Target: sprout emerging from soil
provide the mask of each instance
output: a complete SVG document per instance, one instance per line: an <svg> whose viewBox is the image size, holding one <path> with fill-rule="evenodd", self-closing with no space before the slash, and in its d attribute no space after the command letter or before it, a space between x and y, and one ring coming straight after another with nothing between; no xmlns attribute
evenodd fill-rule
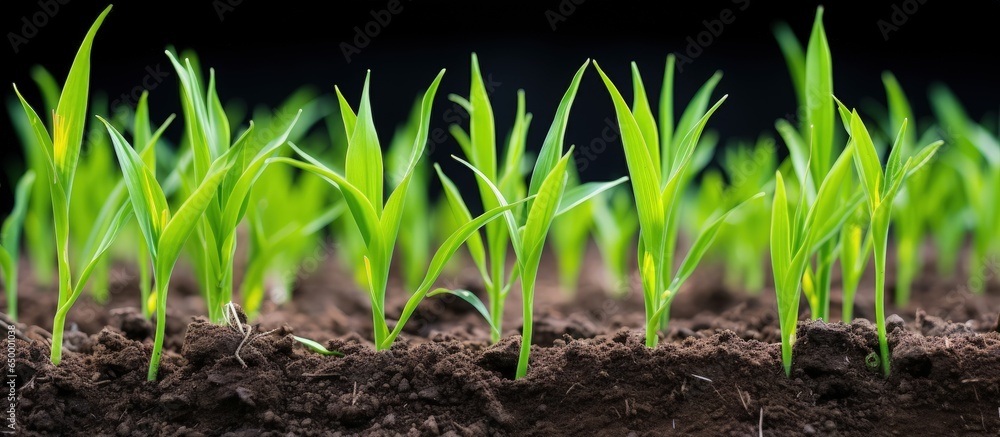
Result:
<svg viewBox="0 0 1000 437"><path fill-rule="evenodd" d="M628 107L617 88L598 65L594 63L612 98L622 134L622 139L639 219L640 233L638 260L646 312L646 346L653 347L657 346L659 329L665 329L669 319L670 304L683 283L693 272L698 263L731 213L764 193L759 193L721 215L704 228L676 273L672 274L679 218L678 206L682 186L688 179L691 159L708 119L723 102L726 96L706 110L710 95L721 76L717 74L700 89L682 116L675 131L673 116L673 78L674 56L668 57L661 102L661 124L657 129L636 63L631 64L635 99L632 110Z"/></svg>
<svg viewBox="0 0 1000 437"><path fill-rule="evenodd" d="M886 332L884 292L889 226L894 201L904 181L928 162L943 142L938 141L927 146L904 161L902 157L904 150L902 143L907 124L904 118L884 170L871 137L856 110L851 112L838 101L840 114L851 138L848 148L855 147L854 162L861 179L867 201L874 251L875 273L875 304L881 362L884 375L888 378L891 368Z"/></svg>

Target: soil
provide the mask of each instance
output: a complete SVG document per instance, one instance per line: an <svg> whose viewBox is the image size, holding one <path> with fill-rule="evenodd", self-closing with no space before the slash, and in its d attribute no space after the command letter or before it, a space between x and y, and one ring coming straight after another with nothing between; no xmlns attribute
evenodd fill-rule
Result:
<svg viewBox="0 0 1000 437"><path fill-rule="evenodd" d="M599 274L601 268L595 250L590 251L580 288L573 295L557 289L554 276L542 276L536 298L535 342L528 377L513 380L520 343L520 302L513 292L505 310L504 339L491 346L486 325L472 308L459 299L435 298L425 301L391 350L377 353L371 343L371 310L366 298L329 255L300 280L289 303L268 306L254 322L254 336L235 354L244 336L229 327L209 324L191 277L181 269L172 283L165 350L158 381L146 381L153 326L139 315L136 276L125 267L117 268L109 303L101 305L83 297L71 311L64 362L51 366L46 338L55 306L54 290L35 285L27 271L21 277L21 321L16 342L17 431L24 435L413 435L479 436L484 435L776 435L1000 435L1000 286L993 282L984 296L973 296L959 281L939 278L929 271L914 285L911 305L890 310L891 377L884 379L876 361L878 345L874 326L864 318L851 323L800 322L792 374L787 378L782 367L773 289L755 296L723 287L718 270L708 266L699 270L674 302L670 329L656 349L644 347L641 292L612 298ZM307 350L290 338L292 333L321 341L345 357L321 356ZM474 268L453 273L442 285L478 291ZM872 289L860 289L855 316L872 319ZM398 314L406 294L396 282L389 291L388 314ZM839 294L832 301L833 320L839 319Z"/></svg>

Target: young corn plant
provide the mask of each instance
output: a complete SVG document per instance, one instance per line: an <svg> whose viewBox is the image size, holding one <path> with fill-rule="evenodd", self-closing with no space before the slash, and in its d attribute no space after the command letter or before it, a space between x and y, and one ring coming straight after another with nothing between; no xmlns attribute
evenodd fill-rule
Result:
<svg viewBox="0 0 1000 437"><path fill-rule="evenodd" d="M533 300L540 261L547 235L555 218L565 214L603 192L627 180L623 178L610 182L581 184L567 190L567 168L572 155L572 148L564 153L563 139L570 109L583 74L589 63L589 59L576 73L556 112L555 118L543 142L528 182L524 208L516 212L506 211L500 229L486 229L491 261L490 271L486 269L484 253L478 250L478 243L470 239L469 249L484 278L493 308L501 314L492 313L495 322L501 320L504 300L512 283L520 276L521 282L523 323L520 353L515 378L525 377L528 369L533 328ZM453 127L467 156L471 156L474 162L457 159L472 170L477 177L484 206L497 205L501 208L510 204L507 200L508 195L523 196L525 187L519 170L529 118L524 111L524 94L519 92L516 122L510 137L511 146L506 157L505 167L498 186L496 175L496 152L492 112L479 69L477 58L473 54L473 84L470 101L453 96L471 115L469 142L464 140L463 132ZM467 217L469 213L456 188L439 170L447 196L459 216ZM516 264L507 283L497 290L497 284L504 280L504 262L508 244L513 248ZM502 237L490 239L491 232ZM494 332L494 337L498 338L500 332Z"/></svg>
<svg viewBox="0 0 1000 437"><path fill-rule="evenodd" d="M942 182L933 178L933 173L945 165L938 163L931 163L932 169L916 173L907 178L897 197L893 218L896 249L896 268L895 305L900 308L906 307L909 301L912 283L923 267L921 249L926 235L931 227L932 216L948 214L941 204L948 194L930 184ZM889 137L892 126L901 126L904 120L915 120L910 104L901 86L891 73L885 72L882 77L887 97L888 114L887 125L883 130ZM914 127L903 132L900 144L902 156L910 156L918 143L917 131ZM930 143L929 136L934 135L934 131L927 131L918 142L924 144ZM939 253L951 248L941 247Z"/></svg>
<svg viewBox="0 0 1000 437"><path fill-rule="evenodd" d="M847 145L824 178L819 181L819 187L811 197L807 189L815 183L810 179L799 180L800 197L797 203L788 198L784 179L780 170L776 172L775 191L772 206L770 236L771 261L778 307L782 347L782 359L786 375L790 376L792 361L792 348L794 344L802 288L808 286L806 273L809 262L818 251L836 237L837 233L862 202L862 193L850 186L853 146ZM853 193L847 201L843 200L843 191ZM803 172L800 177L811 178L810 173Z"/></svg>
<svg viewBox="0 0 1000 437"><path fill-rule="evenodd" d="M1000 134L991 132L968 116L955 96L946 88L940 86L931 89L931 100L932 106L947 139L954 144L956 151L947 155L944 161L958 173L969 208L972 213L972 250L968 260L968 286L974 293L981 294L985 292L989 271L989 260L1000 259Z"/></svg>
<svg viewBox="0 0 1000 437"><path fill-rule="evenodd" d="M217 202L216 193L230 169L236 164L252 128L248 129L227 152L211 163L199 185L194 187L181 206L172 214L161 184L157 181L153 171L120 133L105 120L101 119L110 134L128 192L130 208L122 208L130 213L134 213L148 250L153 267L156 326L153 349L147 378L152 381L157 377L165 330L167 295L170 277L175 264L188 237L193 233L211 204Z"/></svg>
<svg viewBox="0 0 1000 437"><path fill-rule="evenodd" d="M710 108L706 109L711 93L721 76L717 74L699 90L674 129L673 108L673 78L674 56L668 58L661 100L660 127L656 125L636 64L632 63L634 102L631 110L609 77L594 63L611 96L622 134L622 139L640 223L640 237L637 256L644 297L646 318L646 346L653 347L657 346L659 330L667 328L670 305L685 280L690 276L730 214L764 193L758 194L722 214L703 229L677 271L673 273L673 263L677 234L676 224L679 220L678 203L682 193L679 185L689 177L689 166L696 147L709 118L727 97L725 96Z"/></svg>
<svg viewBox="0 0 1000 437"><path fill-rule="evenodd" d="M71 272L70 245L70 200L84 132L89 87L90 57L93 41L100 26L110 10L110 5L99 16L86 35L73 62L53 113L51 135L42 120L14 86L15 92L19 98L35 137L36 143L42 151L45 158L47 179L49 183L58 271L58 306L54 317L50 360L57 366L62 359L62 341L66 317L70 309L81 294L91 274L124 225L131 219L131 211L123 206L118 208L108 207L113 213L92 252L81 258L86 261L75 282ZM116 199L108 199L107 205L113 205Z"/></svg>
<svg viewBox="0 0 1000 437"><path fill-rule="evenodd" d="M246 213L253 185L277 149L285 144L301 113L288 114L284 119L272 121L268 129L255 130L252 124L238 141L246 141L238 147L231 140L230 123L216 92L214 69L210 71L208 88L203 91L202 81L189 58L183 65L169 50L167 55L173 65L181 83L182 103L186 129L185 134L193 154L192 172L182 179L190 195L207 181L209 169L224 156L235 150L238 156L234 158L235 165L228 166L222 182L214 188L218 191L215 201L206 204L204 214L199 217L193 254L199 281L207 304L210 320L214 323L224 323L224 305L232 301L234 282L234 261L237 243L236 229ZM162 297L157 294L154 299L159 302ZM156 242L147 238L147 243Z"/></svg>
<svg viewBox="0 0 1000 437"><path fill-rule="evenodd" d="M632 197L626 189L613 189L606 195L593 199L593 236L603 261L606 277L606 285L616 297L622 297L629 291L631 266L634 245L639 226L638 218L634 210Z"/></svg>
<svg viewBox="0 0 1000 437"><path fill-rule="evenodd" d="M20 242L21 234L33 185L35 181L35 173L29 169L17 182L14 192L14 205L12 210L0 227L0 269L7 296L7 308L6 312L12 321L17 321L18 313L18 298L17 294L18 288L18 273L20 257Z"/></svg>
<svg viewBox="0 0 1000 437"><path fill-rule="evenodd" d="M570 294L575 294L581 274L585 257L587 252L591 230L594 226L594 203L602 201L599 198L583 203L554 220L552 225L551 240L552 252L556 260L560 284L563 291ZM571 189L580 185L579 177L574 166L567 166L567 189Z"/></svg>
<svg viewBox="0 0 1000 437"><path fill-rule="evenodd" d="M372 304L373 336L377 350L385 350L390 347L417 306L426 297L446 293L451 293L469 302L490 321L489 313L476 296L465 290L431 289L447 262L474 232L517 204L497 207L465 223L444 242L432 258L423 281L407 302L394 328L390 331L385 314L385 296L389 270L403 213L406 196L417 161L423 157L433 100L444 71L442 69L422 98L420 123L408 165L399 185L392 190L387 200L383 200L383 175L382 154L372 117L367 76L361 102L357 114L342 100L342 118L347 131L352 132L345 160L346 170L344 176L331 169L290 143L293 150L307 162L282 157L270 158L270 162L287 164L323 177L340 191L364 240L366 249L364 260L369 295Z"/></svg>
<svg viewBox="0 0 1000 437"><path fill-rule="evenodd" d="M815 199L815 184L823 181L831 170L837 152L834 147L835 142L835 105L833 101L832 57L822 20L823 7L818 7L807 47L804 53L800 44L786 27L777 27L776 36L786 59L793 83L796 87L799 110L795 115L800 120L798 130L786 119L776 121L776 128L786 144L797 177L809 203L813 203ZM838 256L837 246L838 238L825 240L817 253L814 262L810 262L803 274L803 292L807 295L813 319L829 320L829 310L832 270ZM845 198L854 193L842 192Z"/></svg>
<svg viewBox="0 0 1000 437"><path fill-rule="evenodd" d="M855 148L854 163L861 180L867 200L875 268L875 295L876 317L882 369L887 378L890 373L890 358L886 336L884 291L889 227L895 198L906 179L929 161L943 142L939 141L927 146L904 161L902 157L905 151L902 143L908 122L904 119L884 169L883 168L870 134L856 111L848 112L847 108L840 104L840 114L849 131L851 146Z"/></svg>
<svg viewBox="0 0 1000 437"><path fill-rule="evenodd" d="M531 114L526 113L524 93L519 91L515 122L511 132L502 165L498 165L499 158L492 107L487 89L481 73L477 56L473 53L472 58L470 96L468 100L456 95L448 96L468 112L470 120L469 134L456 124L449 128L458 142L468 162L484 176L476 180L484 211L499 207L498 197L505 199L522 199L529 190L537 192L539 180L526 188L522 172L527 131L531 120ZM508 248L518 236L509 232L516 228L498 220L485 225L485 240L478 233L472 236L467 243L469 252L483 280L493 324L496 328L491 337L493 343L500 339L506 297L520 272L520 263L508 274L506 270ZM538 159L550 168L562 154L562 143L570 110L586 65L577 72L562 99L543 145L544 151L556 150L555 159L551 153ZM462 221L470 216L468 208L452 182L438 168L438 173L455 217ZM500 196L492 194L491 185L498 188Z"/></svg>

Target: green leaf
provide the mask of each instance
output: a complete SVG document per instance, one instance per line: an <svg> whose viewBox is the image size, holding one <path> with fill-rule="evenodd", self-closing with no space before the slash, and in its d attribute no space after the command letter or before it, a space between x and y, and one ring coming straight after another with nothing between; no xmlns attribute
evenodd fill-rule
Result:
<svg viewBox="0 0 1000 437"><path fill-rule="evenodd" d="M660 141L658 135L657 128L639 71L636 63L632 61L631 65L634 96L632 108L633 114L639 127L651 158L654 164L660 162Z"/></svg>
<svg viewBox="0 0 1000 437"><path fill-rule="evenodd" d="M834 118L832 63L832 58L822 19L824 10L821 5L817 10L806 53L805 78L806 127L811 126L814 131L814 140L812 145L813 165L812 171L817 180L822 179L828 170L832 160L834 132L833 128Z"/></svg>
<svg viewBox="0 0 1000 437"><path fill-rule="evenodd" d="M461 226L446 239L435 253L428 267L426 276L418 288L407 302L399 319L391 334L383 341L382 348L388 348L399 334L406 322L415 310L420 301L424 298L448 262L469 237L487 223L530 199L529 197L507 205L497 207L490 210Z"/></svg>
<svg viewBox="0 0 1000 437"><path fill-rule="evenodd" d="M789 151L789 156L792 163L796 178L801 184L811 179L809 171L809 158L810 152L809 145L805 143L798 131L787 121L782 118L775 122L775 126L785 143Z"/></svg>
<svg viewBox="0 0 1000 437"><path fill-rule="evenodd" d="M160 237L169 218L169 208L161 188L152 172L119 132L105 120L97 116L105 125L110 135L123 173L124 179L138 224L151 252L151 256L156 259L158 255Z"/></svg>
<svg viewBox="0 0 1000 437"><path fill-rule="evenodd" d="M912 157L911 156L912 162L907 168L905 177L908 177L920 170L924 166L931 161L932 158L940 147L945 143L939 140L925 147Z"/></svg>
<svg viewBox="0 0 1000 437"><path fill-rule="evenodd" d="M108 6L99 16L86 35L74 59L62 91L53 122L53 158L64 189L69 192L79 157L86 119L89 86L91 49L97 32L112 7Z"/></svg>
<svg viewBox="0 0 1000 437"><path fill-rule="evenodd" d="M53 143L50 135L46 129L44 124L31 106L27 102L20 93L15 84L14 89L20 101L36 139L46 158L49 174L49 181L54 181L57 177L55 163L53 155Z"/></svg>
<svg viewBox="0 0 1000 437"><path fill-rule="evenodd" d="M452 157L473 171L482 185L486 187L487 194L492 194L491 201L501 206L508 205L508 203L503 195L500 191L487 177L482 171L470 163L453 155ZM512 237L511 242L517 258L521 260L522 249L521 240L517 238L519 227L517 222L512 212L506 210L503 214L506 221L508 231ZM533 199L533 196L528 197Z"/></svg>
<svg viewBox="0 0 1000 437"><path fill-rule="evenodd" d="M476 295L469 291L461 289L453 290L442 288L438 288L428 293L426 297L430 297L442 294L450 294L458 297L464 300L470 304L482 315L494 334L500 335L498 328L494 324L491 316L488 310L484 304Z"/></svg>
<svg viewBox="0 0 1000 437"><path fill-rule="evenodd" d="M693 154L695 148L699 142L703 131L706 126L709 119L714 113L728 97L728 95L724 95L696 122L683 138L679 144L673 159L674 168L672 170L671 177L677 175L686 173L687 167Z"/></svg>
<svg viewBox="0 0 1000 437"><path fill-rule="evenodd" d="M357 116L349 104L340 91L339 87L335 86L335 91L338 99L339 107L345 131L348 141L349 141L355 130L357 121Z"/></svg>
<svg viewBox="0 0 1000 437"><path fill-rule="evenodd" d="M358 122L350 139L347 154L345 169L346 180L356 187L363 193L375 210L378 216L381 216L384 199L383 194L383 166L381 148L377 136L372 116L369 94L369 87L370 71L366 76L362 96L362 100L358 114Z"/></svg>
<svg viewBox="0 0 1000 437"><path fill-rule="evenodd" d="M566 184L566 166L572 155L572 149L559 161L544 180L537 194L535 201L531 204L521 237L522 247L526 249L526 261L522 264L522 269L526 269L541 256L547 234L560 203Z"/></svg>
<svg viewBox="0 0 1000 437"><path fill-rule="evenodd" d="M882 78L887 97L889 114L889 126L899 126L906 120L915 120L910 104L900 84L892 73L887 71L882 74ZM916 144L916 129L911 129L903 134L902 143L902 153L906 156L910 156L912 147Z"/></svg>
<svg viewBox="0 0 1000 437"><path fill-rule="evenodd" d="M472 217L467 206L462 198L459 190L450 178L445 176L439 165L435 163L434 167L438 174L451 211L457 222L463 224L472 221ZM471 257L484 278L489 277L486 268L486 261L485 248L480 234L476 231L468 239L466 244Z"/></svg>
<svg viewBox="0 0 1000 437"><path fill-rule="evenodd" d="M788 213L788 206L785 185L780 170L775 174L775 192L772 207L770 238L771 255L773 272L780 307L783 291L787 288L783 281L790 266L792 255L791 232L791 226Z"/></svg>
<svg viewBox="0 0 1000 437"><path fill-rule="evenodd" d="M105 232L95 252L90 257L89 261L85 264L70 297L65 301L59 309L59 312L64 313L68 311L82 293L90 277L94 270L98 265L105 253L110 247L125 226L133 216L133 208L126 204L122 204L112 219L109 226Z"/></svg>
<svg viewBox="0 0 1000 437"><path fill-rule="evenodd" d="M331 356L345 356L341 352L329 350L319 343L313 340L302 337L292 335L293 339L301 343L309 349L313 351L322 355Z"/></svg>
<svg viewBox="0 0 1000 437"><path fill-rule="evenodd" d="M528 191L529 195L536 194L540 188L543 181L555 166L563 153L563 146L565 133L569 118L570 111L583 76L591 60L587 59L575 74L569 87L564 94L558 106L552 123L544 139L533 169Z"/></svg>
<svg viewBox="0 0 1000 437"><path fill-rule="evenodd" d="M774 33L787 65L796 92L798 105L805 106L805 53L799 41L795 36L790 27L784 23L779 23L774 26Z"/></svg>
<svg viewBox="0 0 1000 437"><path fill-rule="evenodd" d="M895 140L892 146L885 170L886 185L890 185L904 177L902 156L905 148L903 141L906 131L908 120L904 118L901 124ZM883 186L881 195L885 198L885 192L888 188Z"/></svg>
<svg viewBox="0 0 1000 437"><path fill-rule="evenodd" d="M325 179L339 189L363 237L365 244L369 249L376 248L380 250L384 247L379 218L374 208L363 193L344 178L307 154L292 143L288 143L298 155L310 162L306 163L285 157L271 158L267 161L283 163L311 172Z"/></svg>
<svg viewBox="0 0 1000 437"><path fill-rule="evenodd" d="M41 92L46 110L45 112L50 112L56 108L58 104L61 89L59 84L49 71L40 65L32 66L31 72L31 76Z"/></svg>
<svg viewBox="0 0 1000 437"><path fill-rule="evenodd" d="M429 132L430 118L433 106L433 102L440 83L444 75L446 70L442 69L434 79L422 98L420 106L419 123L407 169L407 173L413 173L418 162L423 156L426 145Z"/></svg>
<svg viewBox="0 0 1000 437"><path fill-rule="evenodd" d="M881 204L881 188L884 184L881 164L873 142L867 130L856 111L852 111L851 124L851 139L855 146L856 151L854 157L863 185L867 194L870 210L874 211Z"/></svg>
<svg viewBox="0 0 1000 437"><path fill-rule="evenodd" d="M185 242L200 221L203 214L215 197L218 188L228 171L235 163L235 159L241 151L241 146L234 146L212 164L203 180L178 209L173 218L166 224L158 243L158 252L156 258L157 272L169 270L166 266L173 266L176 261Z"/></svg>
<svg viewBox="0 0 1000 437"><path fill-rule="evenodd" d="M674 125L674 97L673 93L676 58L673 53L667 56L659 104L659 114L660 118L659 122L660 146L660 159L661 173L660 180L668 178L672 164Z"/></svg>
<svg viewBox="0 0 1000 437"><path fill-rule="evenodd" d="M470 135L473 152L469 160L486 175L488 180L495 181L497 176L495 133L493 112L479 66L478 58L474 52L472 58L472 72L470 102Z"/></svg>
<svg viewBox="0 0 1000 437"><path fill-rule="evenodd" d="M566 190L562 197L557 211L555 215L559 216L571 210L577 206L618 185L626 182L629 178L625 176L618 179L607 182L593 182L577 185Z"/></svg>
<svg viewBox="0 0 1000 437"><path fill-rule="evenodd" d="M210 69L209 74L210 78L206 97L208 123L211 127L211 140L217 155L228 149L230 145L231 134L229 121L221 102L216 91L215 73L214 69Z"/></svg>
<svg viewBox="0 0 1000 437"><path fill-rule="evenodd" d="M635 119L618 90L594 60L594 64L608 89L614 104L618 121L621 128L623 146L631 180L640 222L641 236L647 248L657 248L661 246L659 241L663 233L665 223L664 210L660 195L659 167L655 166L649 154L640 129Z"/></svg>

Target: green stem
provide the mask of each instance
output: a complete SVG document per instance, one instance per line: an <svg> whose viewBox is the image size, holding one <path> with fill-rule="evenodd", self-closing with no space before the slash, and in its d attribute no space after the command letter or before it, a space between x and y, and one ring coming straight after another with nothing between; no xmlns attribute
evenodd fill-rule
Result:
<svg viewBox="0 0 1000 437"><path fill-rule="evenodd" d="M833 253L835 249L836 239L831 239L829 242L824 244L821 249L819 255L819 265L816 273L815 283L818 299L819 318L825 321L829 321L830 295L832 274L833 262Z"/></svg>
<svg viewBox="0 0 1000 437"><path fill-rule="evenodd" d="M71 272L68 241L69 237L68 214L69 207L68 200L62 186L54 184L50 186L52 200L55 235L57 249L58 277L58 307L60 310L71 297L72 289ZM61 360L62 340L66 314L58 309L53 322L53 338L50 355L53 364L58 365Z"/></svg>
<svg viewBox="0 0 1000 437"><path fill-rule="evenodd" d="M63 329L65 322L66 314L61 312L57 311L54 321L52 337L51 360L54 365L58 365L61 361L62 349L61 347L63 338Z"/></svg>
<svg viewBox="0 0 1000 437"><path fill-rule="evenodd" d="M534 280L533 275L530 279L526 276L522 281L523 305L523 320L522 339L520 353L516 372L515 379L520 379L526 375L528 368L532 338L533 322L533 308Z"/></svg>
<svg viewBox="0 0 1000 437"><path fill-rule="evenodd" d="M156 328L154 340L154 345L150 362L147 380L151 381L155 381L157 377L160 360L162 352L162 348L165 335L167 292L169 281L169 273L162 275L157 275L156 280L156 295L157 299L156 312Z"/></svg>
<svg viewBox="0 0 1000 437"><path fill-rule="evenodd" d="M140 306L142 315L145 320L149 320L151 316L149 309L149 299L151 291L151 271L150 266L149 253L145 239L140 236L138 259L139 266L140 282L139 286L141 299Z"/></svg>
<svg viewBox="0 0 1000 437"><path fill-rule="evenodd" d="M885 314L885 298L884 293L888 228L889 222L887 214L877 211L873 220L874 251L875 273L875 300L876 320L882 367L885 377L890 376L890 359L887 338Z"/></svg>
<svg viewBox="0 0 1000 437"><path fill-rule="evenodd" d="M18 315L18 298L17 294L18 288L18 262L15 257L19 255L15 252L12 257L7 273L6 282L7 299L8 307L7 306L8 316L16 323Z"/></svg>

